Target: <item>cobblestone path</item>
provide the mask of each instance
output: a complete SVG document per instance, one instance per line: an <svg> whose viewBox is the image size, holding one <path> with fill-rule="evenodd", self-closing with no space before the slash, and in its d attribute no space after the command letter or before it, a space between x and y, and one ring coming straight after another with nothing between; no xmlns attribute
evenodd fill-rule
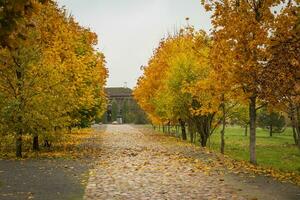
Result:
<svg viewBox="0 0 300 200"><path fill-rule="evenodd" d="M239 192L226 184L222 176L212 172L199 160L186 157L177 152L170 149L168 144L161 138L156 138L137 129L128 125L109 125L106 132L103 134L102 149L100 160L97 163L95 169L91 171L87 187L85 193L84 199L88 200L111 199L156 199L154 200L164 199L248 199L238 194Z"/></svg>

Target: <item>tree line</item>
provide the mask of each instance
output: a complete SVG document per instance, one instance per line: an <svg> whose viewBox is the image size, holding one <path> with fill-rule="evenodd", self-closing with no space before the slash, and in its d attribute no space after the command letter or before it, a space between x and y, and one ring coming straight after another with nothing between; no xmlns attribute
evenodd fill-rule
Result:
<svg viewBox="0 0 300 200"><path fill-rule="evenodd" d="M59 8L55 2L50 0L31 0L27 1L18 0L0 1L0 102L0 136L14 135L16 144L16 157L22 157L22 138L26 135L32 135L33 150L39 150L39 138L43 138L45 145L49 145L49 136L53 135L56 131L60 131L74 127L84 127L89 126L96 116L101 116L106 108L106 99L104 91L104 87L108 73L105 64L105 58L103 53L96 51L94 47L97 43L97 35L86 28L82 27L63 9Z"/></svg>
<svg viewBox="0 0 300 200"><path fill-rule="evenodd" d="M147 66L143 67L144 74L140 78L134 91L134 95L139 104L146 112L153 124L180 124L183 140L187 140L186 127L188 127L191 140L198 134L201 146L205 147L208 139L217 127L221 127L221 152L224 153L226 123L230 120L236 119L250 129L250 162L256 165L256 137L257 115L258 111L263 108L269 113L279 113L287 115L290 119L294 134L295 142L300 149L300 48L300 0L269 1L265 0L203 0L202 3L207 11L212 13L212 30L210 36L203 30L197 31L191 26L187 26L176 33L162 39L149 61ZM262 122L264 116L260 116Z"/></svg>

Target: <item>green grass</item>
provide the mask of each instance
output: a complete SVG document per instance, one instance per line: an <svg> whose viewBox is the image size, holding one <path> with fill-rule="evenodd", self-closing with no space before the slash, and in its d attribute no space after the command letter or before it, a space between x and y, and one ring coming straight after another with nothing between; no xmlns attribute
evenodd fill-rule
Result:
<svg viewBox="0 0 300 200"><path fill-rule="evenodd" d="M289 172L293 172L300 173L300 151L294 143L292 132L292 128L287 128L284 133L278 134L273 134L273 137L270 137L268 131L258 128L257 128L256 151L258 164L265 167L270 167L282 171ZM225 154L232 158L236 160L242 160L249 161L249 129L248 132L248 137L244 136L244 128L237 126L226 127L225 136ZM216 130L209 140L207 145L207 147L219 153L220 149L220 130ZM171 128L172 132L176 132L174 128ZM187 135L189 139L189 134L187 134Z"/></svg>
<svg viewBox="0 0 300 200"><path fill-rule="evenodd" d="M268 132L257 127L257 134L256 145L257 161L259 165L269 167L283 171L294 172L300 173L300 151L294 144L291 128L287 128L285 132L280 134L274 134L273 137L270 137ZM232 127L227 127L225 135L225 154L237 160L249 160L249 137L244 136L244 129L236 126ZM211 137L208 143L208 147L218 152L220 148L220 132L221 131L217 130Z"/></svg>

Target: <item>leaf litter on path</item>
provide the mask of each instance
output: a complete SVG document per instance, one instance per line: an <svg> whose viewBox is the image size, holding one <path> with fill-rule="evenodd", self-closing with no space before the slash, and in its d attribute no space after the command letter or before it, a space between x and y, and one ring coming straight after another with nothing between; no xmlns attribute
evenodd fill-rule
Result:
<svg viewBox="0 0 300 200"><path fill-rule="evenodd" d="M223 175L214 171L211 166L201 160L188 157L177 151L167 147L168 142L161 138L154 138L128 125L116 126L111 125L107 127L107 131L102 134L102 154L91 173L85 193L85 199L248 199L246 196L238 195L238 191L225 184Z"/></svg>

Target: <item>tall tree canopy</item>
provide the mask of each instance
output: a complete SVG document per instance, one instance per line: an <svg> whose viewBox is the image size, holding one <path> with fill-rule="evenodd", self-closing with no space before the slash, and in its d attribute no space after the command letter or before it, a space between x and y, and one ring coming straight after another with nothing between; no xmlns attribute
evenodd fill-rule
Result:
<svg viewBox="0 0 300 200"><path fill-rule="evenodd" d="M208 37L204 31L196 31L191 27L187 27L178 33L163 40L155 51L153 56L150 60L148 65L144 70L144 76L140 78L137 86L134 92L135 97L140 105L148 114L153 123L180 123L182 128L183 139L186 139L185 130L185 124L187 123L191 126L195 127L201 138L201 145L206 146L207 140L211 133L215 113L218 108L210 104L213 100L214 96L209 89L208 78L211 70L211 66L209 61L210 41Z"/></svg>
<svg viewBox="0 0 300 200"><path fill-rule="evenodd" d="M97 36L89 30L81 27L76 23L72 17L67 16L66 12L58 8L56 4L50 1L43 4L33 1L35 5L35 11L29 16L24 15L21 24L16 24L17 27L31 23L35 26L26 26L22 33L23 37L14 37L14 49L9 46L3 46L0 50L0 105L1 112L0 121L2 130L16 135L16 155L21 158L22 136L25 134L30 134L36 138L40 135L53 132L55 129L68 127L80 124L83 119L91 121L95 115L100 115L105 111L106 99L104 92L104 86L106 81L107 73L103 54L94 50L94 46L97 42Z"/></svg>
<svg viewBox="0 0 300 200"><path fill-rule="evenodd" d="M250 162L256 164L256 158L255 148L256 138L256 110L261 106L258 104L264 104L270 100L265 98L267 93L268 98L274 94L268 92L274 85L270 85L264 88L266 79L271 80L276 73L273 69L266 77L266 70L271 70L268 66L271 62L273 53L269 49L274 43L274 37L279 34L280 30L285 30L280 26L285 26L290 30L288 26L295 25L295 17L286 13L299 12L299 1L293 1L253 0L249 1L241 0L208 0L202 2L207 10L213 12L212 20L213 28L213 37L214 45L219 47L214 49L216 55L220 55L226 49L224 56L231 63L220 66L229 72L228 77L230 81L230 88L235 90L235 96L240 102L249 103L250 135ZM215 58L219 63L225 58ZM281 20L287 23L279 25ZM279 19L286 18L282 20Z"/></svg>

